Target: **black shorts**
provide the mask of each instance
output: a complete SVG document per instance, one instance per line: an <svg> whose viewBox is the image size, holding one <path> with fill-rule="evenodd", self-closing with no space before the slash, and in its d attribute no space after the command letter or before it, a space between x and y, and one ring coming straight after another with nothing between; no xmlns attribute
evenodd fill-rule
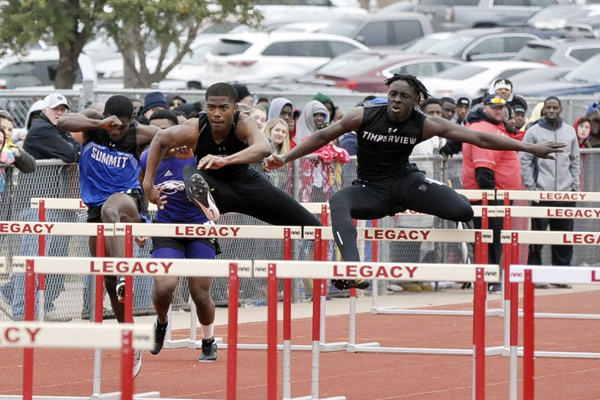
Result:
<svg viewBox="0 0 600 400"><path fill-rule="evenodd" d="M148 208L148 202L143 193L140 189L132 189L124 193L133 198L136 204L141 217L146 222L150 222L148 215L149 215ZM88 208L87 215L87 223L102 223L101 214L102 206L97 207L93 206Z"/></svg>
<svg viewBox="0 0 600 400"><path fill-rule="evenodd" d="M193 242L199 242L205 244L215 250L215 255L221 254L221 249L219 243L217 239L193 238L184 238L162 237L152 237L152 243L153 247L152 251L162 248L171 248L183 252L185 252L187 245Z"/></svg>

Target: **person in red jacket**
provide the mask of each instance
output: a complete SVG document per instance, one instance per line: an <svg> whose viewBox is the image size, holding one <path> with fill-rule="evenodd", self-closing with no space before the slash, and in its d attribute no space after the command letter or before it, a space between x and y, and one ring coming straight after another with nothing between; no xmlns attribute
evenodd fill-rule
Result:
<svg viewBox="0 0 600 400"><path fill-rule="evenodd" d="M463 143L463 170L462 177L464 189L496 189L517 190L521 188L521 179L520 162L517 151L511 150L498 151L483 148L467 143ZM498 135L510 137L503 122L506 110L506 100L498 95L487 95L483 101L483 107L478 109L469 116L469 128L474 130L492 133ZM494 232L494 244L489 247L488 260L490 264L499 264L502 256L502 246L500 242L500 234L503 222L503 218L490 218L490 227ZM490 285L489 291L494 292L501 292L501 283ZM476 229L481 229L481 219L473 218Z"/></svg>

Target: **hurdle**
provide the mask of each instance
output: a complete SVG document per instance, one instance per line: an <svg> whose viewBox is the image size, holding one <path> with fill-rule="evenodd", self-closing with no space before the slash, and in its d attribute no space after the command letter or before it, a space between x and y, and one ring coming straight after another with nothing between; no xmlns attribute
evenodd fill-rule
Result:
<svg viewBox="0 0 600 400"><path fill-rule="evenodd" d="M254 265L254 277L267 277L269 281L269 298L276 296L277 278L310 278L319 280L332 279L388 279L392 277L399 280L414 281L445 279L471 281L475 282L473 329L473 348L470 354L474 355L474 399L485 399L485 298L487 294L487 282L499 282L499 265L482 265L446 264L442 265L428 264L368 263L329 262L271 261L255 260ZM277 370L276 340L277 336L276 305L269 300L268 335L269 339L268 360L269 370ZM318 398L319 346L319 318L313 312L313 365L312 388L312 398ZM269 400L274 399L276 394L276 381L271 378L268 383ZM313 304L316 313L319 306ZM320 290L319 286L315 285L316 290ZM284 363L284 369L288 367Z"/></svg>
<svg viewBox="0 0 600 400"><path fill-rule="evenodd" d="M130 324L112 325L92 325L84 323L64 325L60 324L46 324L38 322L0 322L0 335L2 339L1 346L16 347L22 347L26 349L40 348L111 349L121 349L121 387L120 398L124 400L133 400L133 349L152 349L154 340L154 333L152 328L148 326L135 326ZM23 378L23 396L0 396L2 400L17 399L29 400L46 398L42 396L33 396L33 365L24 365ZM87 397L83 398L62 396L58 397L54 396L52 398L71 399L90 399Z"/></svg>
<svg viewBox="0 0 600 400"><path fill-rule="evenodd" d="M519 244L561 244L584 245L593 245L600 241L600 233L594 232L527 231L503 231L501 233L501 240L510 250L506 258L509 280L514 276L510 265L518 263L519 257ZM518 301L518 283L510 281L509 297L510 304L506 305L505 324L505 335L503 355L509 355L511 368L511 398L516 400L516 385L517 357L522 354L518 347L518 320L519 316ZM546 318L600 319L600 315L594 314L537 313L535 317ZM528 305L525 299L523 316L525 312L534 312L527 309ZM541 352L536 356L554 356ZM559 283L570 283L571 278L565 277L565 282ZM574 267L567 267L568 271L574 270ZM585 268L589 275L591 268ZM552 269L562 269L554 265ZM533 268L533 266L528 266L524 268ZM572 357L577 356L572 353Z"/></svg>
<svg viewBox="0 0 600 400"><path fill-rule="evenodd" d="M302 239L302 228L266 225L223 225L165 224L149 224L141 223L135 224L117 223L115 227L115 236L126 236L127 247L132 249L133 243L132 236L184 237L205 238L239 238L262 239L282 239L285 259L291 259L291 239ZM164 348L177 348L186 347L192 349L201 348L201 341L196 339L197 317L193 306L190 316L190 339L171 340L170 317L169 326L165 340ZM266 350L268 344L237 344L237 349L251 349ZM295 345L293 350L310 350L310 346ZM284 296L291 296L291 291L284 282ZM219 343L226 349L228 345L220 339ZM195 274L189 276L203 276Z"/></svg>
<svg viewBox="0 0 600 400"><path fill-rule="evenodd" d="M159 275L182 276L204 276L225 277L229 278L229 296L228 335L231 348L228 352L227 365L227 400L235 400L237 393L237 337L239 277L252 277L252 262L245 260L205 260L200 264L195 260L148 259L94 257L30 257L14 256L13 261L13 270L18 273L26 273L26 285L33 291L34 273L52 273L76 275L106 275L115 274L131 276L155 276Z"/></svg>
<svg viewBox="0 0 600 400"><path fill-rule="evenodd" d="M534 399L534 357L585 358L600 358L600 353L580 352L535 351L535 327L534 322L536 314L534 313L535 305L535 283L578 284L596 285L600 284L600 268L582 267L536 266L511 265L509 277L511 284L518 285L522 282L524 291L523 328L523 399ZM514 389L516 400L516 378L514 383L511 379L511 389ZM518 334L518 329L511 326L511 333ZM511 377L513 374L513 368L511 364ZM514 370L514 375L518 374Z"/></svg>

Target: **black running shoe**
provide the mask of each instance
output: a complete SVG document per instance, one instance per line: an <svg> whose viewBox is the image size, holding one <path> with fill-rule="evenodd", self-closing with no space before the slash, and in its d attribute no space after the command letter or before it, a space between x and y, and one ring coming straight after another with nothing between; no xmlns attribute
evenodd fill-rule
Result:
<svg viewBox="0 0 600 400"><path fill-rule="evenodd" d="M371 285L368 281L364 279L354 280L342 280L338 279L336 280L332 279L331 282L333 286L340 290L346 290L352 288L362 289L366 289Z"/></svg>
<svg viewBox="0 0 600 400"><path fill-rule="evenodd" d="M151 351L150 349L151 354L157 355L161 350L163 346L164 340L166 334L168 323L168 322L164 324L159 323L157 319L154 326L155 330L155 340L154 347Z"/></svg>
<svg viewBox="0 0 600 400"><path fill-rule="evenodd" d="M220 217L220 213L214 202L214 200L210 192L210 188L204 179L199 173L195 173L191 177L188 185L186 185L186 192L189 199L193 201L196 206L201 209L209 220L215 221Z"/></svg>
<svg viewBox="0 0 600 400"><path fill-rule="evenodd" d="M202 339L202 351L199 360L201 362L211 362L216 361L217 357L217 344L213 338L211 339Z"/></svg>

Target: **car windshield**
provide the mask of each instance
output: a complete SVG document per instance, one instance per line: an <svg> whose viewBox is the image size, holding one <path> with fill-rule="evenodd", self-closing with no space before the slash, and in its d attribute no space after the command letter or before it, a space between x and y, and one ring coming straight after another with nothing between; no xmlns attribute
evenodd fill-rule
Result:
<svg viewBox="0 0 600 400"><path fill-rule="evenodd" d="M451 36L432 45L430 48L423 51L424 54L431 54L448 56L453 57L459 57L466 47L470 45L478 37L470 34L464 33L462 34L456 34Z"/></svg>
<svg viewBox="0 0 600 400"><path fill-rule="evenodd" d="M549 60L555 50L555 48L543 45L530 44L524 47L520 50L514 58L514 60L526 61L537 62L541 62Z"/></svg>
<svg viewBox="0 0 600 400"><path fill-rule="evenodd" d="M480 73L488 69L487 68L467 65L460 65L453 68L448 69L439 73L433 76L436 78L448 79L455 80L462 80L470 77Z"/></svg>
<svg viewBox="0 0 600 400"><path fill-rule="evenodd" d="M571 82L580 82L597 84L600 83L600 68L597 67L600 63L600 56L596 56L591 58L564 76L564 80Z"/></svg>
<svg viewBox="0 0 600 400"><path fill-rule="evenodd" d="M410 43L405 47L402 48L402 51L409 53L423 53L431 47L436 44L442 40L442 38L434 36L424 36L424 37L417 39Z"/></svg>
<svg viewBox="0 0 600 400"><path fill-rule="evenodd" d="M334 21L333 23L319 31L321 33L333 34L342 36L351 37L357 28L362 22L358 20L346 20L341 21Z"/></svg>
<svg viewBox="0 0 600 400"><path fill-rule="evenodd" d="M354 73L360 73L365 71L374 67L379 63L380 57L377 53L372 54L363 52L350 52L334 58L330 61L314 71L314 74L326 74L332 71L336 71L346 67L351 68Z"/></svg>

